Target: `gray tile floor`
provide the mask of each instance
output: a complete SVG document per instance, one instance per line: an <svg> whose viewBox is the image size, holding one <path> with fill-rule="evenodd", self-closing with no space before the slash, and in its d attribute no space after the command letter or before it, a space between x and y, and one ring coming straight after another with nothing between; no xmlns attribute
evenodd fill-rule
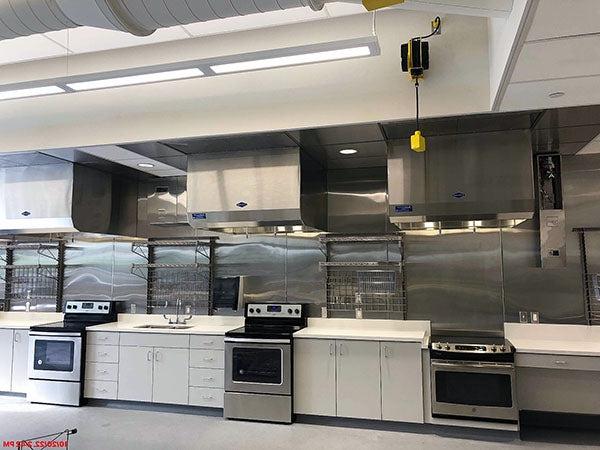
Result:
<svg viewBox="0 0 600 450"><path fill-rule="evenodd" d="M390 449L396 448L457 450L530 448L535 449L568 449L574 446L556 444L524 442L510 438L469 439L444 436L429 428L423 429L424 433L376 430L298 423L291 426L225 420L221 418L170 411L138 410L92 406L77 408L27 404L23 398L0 396L0 449L4 440L24 439L69 428L78 428L78 434L72 437L70 448L76 450L134 449L139 450L192 449L238 449L242 450L297 449L325 450ZM592 446L577 446L578 449L599 448Z"/></svg>

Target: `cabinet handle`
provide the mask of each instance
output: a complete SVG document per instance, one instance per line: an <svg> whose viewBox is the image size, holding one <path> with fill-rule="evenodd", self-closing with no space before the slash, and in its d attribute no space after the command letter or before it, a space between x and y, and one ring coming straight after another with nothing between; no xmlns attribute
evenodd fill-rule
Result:
<svg viewBox="0 0 600 450"><path fill-rule="evenodd" d="M214 399L214 397L210 395L202 395L202 399L209 400L210 398L210 400Z"/></svg>
<svg viewBox="0 0 600 450"><path fill-rule="evenodd" d="M104 337L98 337L97 339L101 341L105 341L109 339L108 338L107 336L102 336Z"/></svg>
<svg viewBox="0 0 600 450"><path fill-rule="evenodd" d="M105 357L110 355L106 352L101 352L97 354L101 357Z"/></svg>
<svg viewBox="0 0 600 450"><path fill-rule="evenodd" d="M162 355L160 351L156 350L155 358L157 362L160 361L162 361L162 356L160 355Z"/></svg>
<svg viewBox="0 0 600 450"><path fill-rule="evenodd" d="M17 343L21 342L20 341L20 333L16 332L15 331L14 340Z"/></svg>
<svg viewBox="0 0 600 450"><path fill-rule="evenodd" d="M152 350L149 350L147 353L147 361L152 361L153 357L153 353Z"/></svg>
<svg viewBox="0 0 600 450"><path fill-rule="evenodd" d="M330 356L334 356L335 348L333 343L330 343L329 346L329 354Z"/></svg>
<svg viewBox="0 0 600 450"><path fill-rule="evenodd" d="M209 361L213 361L215 359L212 357L207 357L203 358L203 360L209 362Z"/></svg>
<svg viewBox="0 0 600 450"><path fill-rule="evenodd" d="M213 345L214 343L214 341L205 341L205 345Z"/></svg>
<svg viewBox="0 0 600 450"><path fill-rule="evenodd" d="M342 356L344 355L343 348L343 344L340 343L339 348L339 355Z"/></svg>
<svg viewBox="0 0 600 450"><path fill-rule="evenodd" d="M555 361L555 364L560 365L566 365L568 364L567 361L562 360L559 360Z"/></svg>
<svg viewBox="0 0 600 450"><path fill-rule="evenodd" d="M99 370L98 373L103 374L108 374L108 371L105 369L101 370Z"/></svg>
<svg viewBox="0 0 600 450"><path fill-rule="evenodd" d="M389 357L389 353L388 348L387 346L384 346L384 357L387 358Z"/></svg>
<svg viewBox="0 0 600 450"><path fill-rule="evenodd" d="M204 377L203 380L206 381L214 381L214 377Z"/></svg>

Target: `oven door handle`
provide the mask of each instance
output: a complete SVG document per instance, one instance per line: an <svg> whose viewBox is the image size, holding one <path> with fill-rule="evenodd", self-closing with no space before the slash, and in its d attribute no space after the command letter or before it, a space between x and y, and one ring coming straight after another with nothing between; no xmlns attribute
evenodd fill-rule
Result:
<svg viewBox="0 0 600 450"><path fill-rule="evenodd" d="M233 338L225 338L225 343L247 343L270 344L290 344L292 339L275 339L241 338Z"/></svg>
<svg viewBox="0 0 600 450"><path fill-rule="evenodd" d="M30 332L29 335L31 337L71 337L80 338L83 336L79 333L75 333L57 332L39 332L35 331L37 332Z"/></svg>
<svg viewBox="0 0 600 450"><path fill-rule="evenodd" d="M474 368L478 369L480 368L491 369L495 368L502 369L514 369L514 364L506 363L484 363L462 362L431 362L432 367L444 367L467 368Z"/></svg>

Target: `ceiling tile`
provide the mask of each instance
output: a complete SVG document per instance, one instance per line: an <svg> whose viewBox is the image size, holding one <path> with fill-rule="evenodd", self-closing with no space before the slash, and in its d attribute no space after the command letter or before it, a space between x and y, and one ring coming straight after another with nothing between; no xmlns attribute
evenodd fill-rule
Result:
<svg viewBox="0 0 600 450"><path fill-rule="evenodd" d="M54 57L66 54L66 49L48 39L41 35L33 35L31 36L21 37L13 39L0 41L0 65L23 61Z"/></svg>
<svg viewBox="0 0 600 450"><path fill-rule="evenodd" d="M524 44L520 54L511 79L511 83L526 81L595 75L600 75L600 36L595 35L581 37L529 43Z"/></svg>
<svg viewBox="0 0 600 450"><path fill-rule="evenodd" d="M552 38L562 36L587 34L600 32L600 9L598 6L598 0L544 0L536 3L538 4L533 21L528 33L527 40L531 40Z"/></svg>

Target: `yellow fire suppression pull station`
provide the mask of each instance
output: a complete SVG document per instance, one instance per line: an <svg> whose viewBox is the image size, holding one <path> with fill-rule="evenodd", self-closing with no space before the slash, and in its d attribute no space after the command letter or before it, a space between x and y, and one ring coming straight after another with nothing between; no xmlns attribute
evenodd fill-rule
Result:
<svg viewBox="0 0 600 450"><path fill-rule="evenodd" d="M404 3L404 0L363 0L362 2L364 7L369 11L373 11L382 8L398 4Z"/></svg>
<svg viewBox="0 0 600 450"><path fill-rule="evenodd" d="M439 33L441 28L441 21L440 17L436 17L432 22L432 33L426 36L413 38L407 43L401 45L402 70L408 72L415 85L416 107L416 131L410 138L411 149L416 152L424 152L426 149L426 139L422 135L419 129L419 79L424 78L424 72L429 69L429 43L422 41Z"/></svg>

